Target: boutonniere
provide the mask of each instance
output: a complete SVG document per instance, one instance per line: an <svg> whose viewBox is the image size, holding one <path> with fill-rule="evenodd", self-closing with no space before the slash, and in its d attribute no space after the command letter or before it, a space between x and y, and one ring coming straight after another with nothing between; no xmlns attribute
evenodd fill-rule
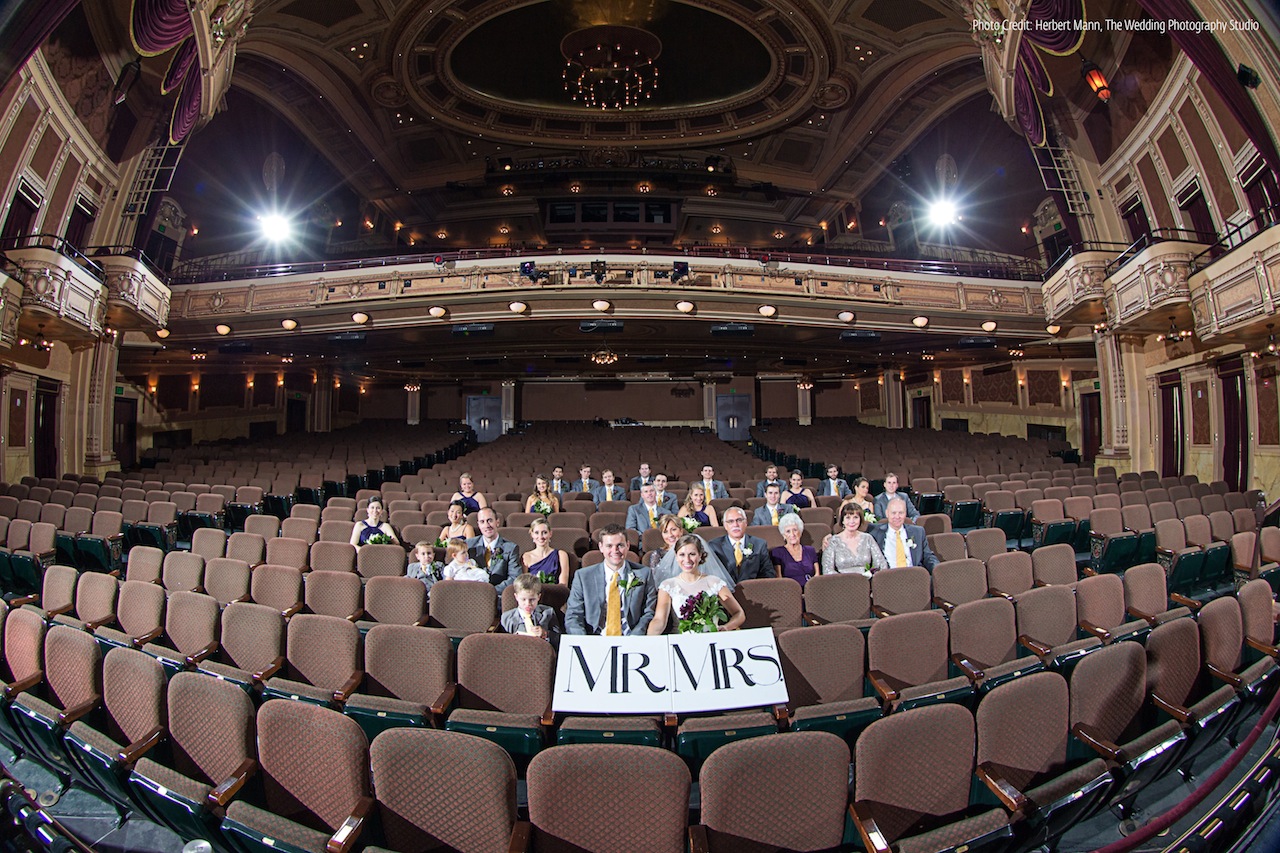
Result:
<svg viewBox="0 0 1280 853"><path fill-rule="evenodd" d="M744 543L741 549L743 556L746 557L753 555L754 549L748 544Z"/></svg>
<svg viewBox="0 0 1280 853"><path fill-rule="evenodd" d="M906 547L908 550L912 550L916 548L916 543L912 540L909 537L906 542Z"/></svg>
<svg viewBox="0 0 1280 853"><path fill-rule="evenodd" d="M620 577L618 582L620 591L624 595L628 594L631 590L642 585L643 581L633 575L629 575L625 577Z"/></svg>

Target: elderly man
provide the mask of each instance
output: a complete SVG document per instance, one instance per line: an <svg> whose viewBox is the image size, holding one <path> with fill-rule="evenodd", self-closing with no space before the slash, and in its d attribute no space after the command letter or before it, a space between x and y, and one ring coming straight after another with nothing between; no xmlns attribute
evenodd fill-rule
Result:
<svg viewBox="0 0 1280 853"><path fill-rule="evenodd" d="M875 514L878 518L887 518L887 507L891 500L898 499L903 500L906 510L907 518L913 522L918 518L919 513L906 494L898 492L899 479L895 473L889 471L884 478L884 492L876 496L874 500Z"/></svg>
<svg viewBox="0 0 1280 853"><path fill-rule="evenodd" d="M891 569L909 566L921 566L931 572L939 560L929 548L924 528L917 525L907 524L907 508L905 498L898 496L890 500L886 509L886 521L871 527L870 534L880 547Z"/></svg>
<svg viewBox="0 0 1280 853"><path fill-rule="evenodd" d="M467 540L468 554L480 568L486 569L490 575L489 579L499 593L514 581L523 571L519 548L515 543L505 539L499 535L495 512L491 507L487 507L480 510L477 516L477 523L480 529L480 535Z"/></svg>
<svg viewBox="0 0 1280 853"><path fill-rule="evenodd" d="M735 506L725 510L722 520L727 534L711 540L708 545L716 554L736 582L757 578L768 578L776 576L765 540L746 534L747 521L745 510Z"/></svg>
<svg viewBox="0 0 1280 853"><path fill-rule="evenodd" d="M781 490L779 485L771 484L765 488L765 504L754 511L752 524L758 526L764 526L768 525L777 526L782 515L796 512L794 505L781 503L780 498Z"/></svg>
<svg viewBox="0 0 1280 853"><path fill-rule="evenodd" d="M625 528L642 532L656 526L658 517L673 514L669 509L658 502L656 496L656 487L652 482L641 487L641 500L636 504L628 507Z"/></svg>
<svg viewBox="0 0 1280 853"><path fill-rule="evenodd" d="M575 575L565 613L566 633L580 635L591 634L608 636L645 635L656 608L657 592L650 569L625 561L628 545L624 529L614 523L600 529L599 546L603 556L603 562L583 567Z"/></svg>

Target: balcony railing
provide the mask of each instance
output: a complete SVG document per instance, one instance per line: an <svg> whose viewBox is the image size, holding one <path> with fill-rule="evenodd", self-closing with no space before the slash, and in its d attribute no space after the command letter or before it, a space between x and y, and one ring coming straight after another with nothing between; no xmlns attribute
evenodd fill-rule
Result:
<svg viewBox="0 0 1280 853"><path fill-rule="evenodd" d="M754 260L764 265L772 262L823 265L880 271L1026 281L1039 281L1044 273L1039 261L999 259L979 261L920 260L871 257L842 253L834 249L802 253L767 251L745 247L691 247L666 250L603 246L589 249L565 248L534 250L511 248L476 249L444 252L396 255L383 257L245 266L222 266L216 263L205 264L197 260L184 265L170 277L172 285L219 281L231 281L289 275L302 275L393 267L434 262L441 264L453 261L513 258L528 254L592 257L603 254L644 256L650 254L679 255L691 258Z"/></svg>
<svg viewBox="0 0 1280 853"><path fill-rule="evenodd" d="M1187 229L1155 229L1140 236L1108 264L1106 270L1108 277L1112 276L1122 267L1132 259L1147 248L1158 243L1171 241L1206 244L1213 244L1218 240L1218 234L1210 232L1203 232Z"/></svg>
<svg viewBox="0 0 1280 853"><path fill-rule="evenodd" d="M86 272L100 281L104 279L101 265L87 257L82 251L60 236L52 234L35 234L6 239L0 242L0 252L9 252L26 249L46 249L51 250L69 259Z"/></svg>
<svg viewBox="0 0 1280 853"><path fill-rule="evenodd" d="M1264 209L1245 222L1231 228L1192 259L1192 271L1197 271L1207 266L1219 257L1253 239L1268 229L1280 223L1280 203Z"/></svg>

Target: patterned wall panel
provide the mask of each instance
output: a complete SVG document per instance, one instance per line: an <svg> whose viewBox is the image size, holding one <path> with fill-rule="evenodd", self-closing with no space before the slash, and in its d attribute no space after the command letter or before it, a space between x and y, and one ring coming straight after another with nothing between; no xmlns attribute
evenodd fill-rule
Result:
<svg viewBox="0 0 1280 853"><path fill-rule="evenodd" d="M1256 368L1255 383L1257 402L1257 441L1259 445L1273 446L1280 445L1280 400L1277 396L1277 386L1276 365L1260 365Z"/></svg>
<svg viewBox="0 0 1280 853"><path fill-rule="evenodd" d="M1061 405L1061 380L1059 372L1054 370L1027 370L1026 377L1028 393L1028 403L1033 404L1046 404L1056 406Z"/></svg>
<svg viewBox="0 0 1280 853"><path fill-rule="evenodd" d="M941 382L942 402L947 403L951 402L964 403L964 393L963 370L955 370L942 370L941 375Z"/></svg>
<svg viewBox="0 0 1280 853"><path fill-rule="evenodd" d="M984 374L979 371L971 372L971 382L973 390L973 399L975 403L1005 403L1016 406L1018 399L1017 375L1011 370L1002 373Z"/></svg>
<svg viewBox="0 0 1280 853"><path fill-rule="evenodd" d="M880 393L881 387L876 381L870 380L861 382L859 391L861 411L864 413L881 411L881 397Z"/></svg>
<svg viewBox="0 0 1280 853"><path fill-rule="evenodd" d="M1098 370L1071 370L1070 374L1071 382L1074 383L1078 381L1093 379L1097 379L1099 376Z"/></svg>
<svg viewBox="0 0 1280 853"><path fill-rule="evenodd" d="M1209 395L1209 385L1207 381L1196 381L1191 383L1192 444L1199 445L1207 445L1211 443Z"/></svg>

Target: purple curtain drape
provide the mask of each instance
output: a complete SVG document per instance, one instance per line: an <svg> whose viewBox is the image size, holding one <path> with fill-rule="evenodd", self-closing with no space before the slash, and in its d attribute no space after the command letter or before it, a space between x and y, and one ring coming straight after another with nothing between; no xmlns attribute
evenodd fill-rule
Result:
<svg viewBox="0 0 1280 853"><path fill-rule="evenodd" d="M134 0L131 17L131 37L138 52L145 56L156 56L174 47L193 32L193 28L186 0Z"/></svg>
<svg viewBox="0 0 1280 853"><path fill-rule="evenodd" d="M1023 40L1029 39L1035 44L1048 52L1060 55L1070 54L1078 48L1084 36L1084 30L1071 27L1065 27L1061 29L1050 27L1042 28L1037 26L1038 23L1072 23L1085 20L1084 0L1033 0L1027 12L1028 28L1023 31Z"/></svg>
<svg viewBox="0 0 1280 853"><path fill-rule="evenodd" d="M190 67L198 57L198 51L194 37L187 37L174 53L161 85L160 93L165 96L182 84Z"/></svg>
<svg viewBox="0 0 1280 853"><path fill-rule="evenodd" d="M1257 106L1237 79L1235 71L1214 34L1207 31L1196 32L1173 28L1170 34L1175 42L1223 99L1229 109L1256 147L1273 173L1280 176L1280 157ZM1157 20L1198 21L1203 20L1187 0L1139 0L1140 5Z"/></svg>
<svg viewBox="0 0 1280 853"><path fill-rule="evenodd" d="M199 117L202 100L201 76L198 63L191 63L184 79L172 113L169 133L171 145L181 141L192 131Z"/></svg>

